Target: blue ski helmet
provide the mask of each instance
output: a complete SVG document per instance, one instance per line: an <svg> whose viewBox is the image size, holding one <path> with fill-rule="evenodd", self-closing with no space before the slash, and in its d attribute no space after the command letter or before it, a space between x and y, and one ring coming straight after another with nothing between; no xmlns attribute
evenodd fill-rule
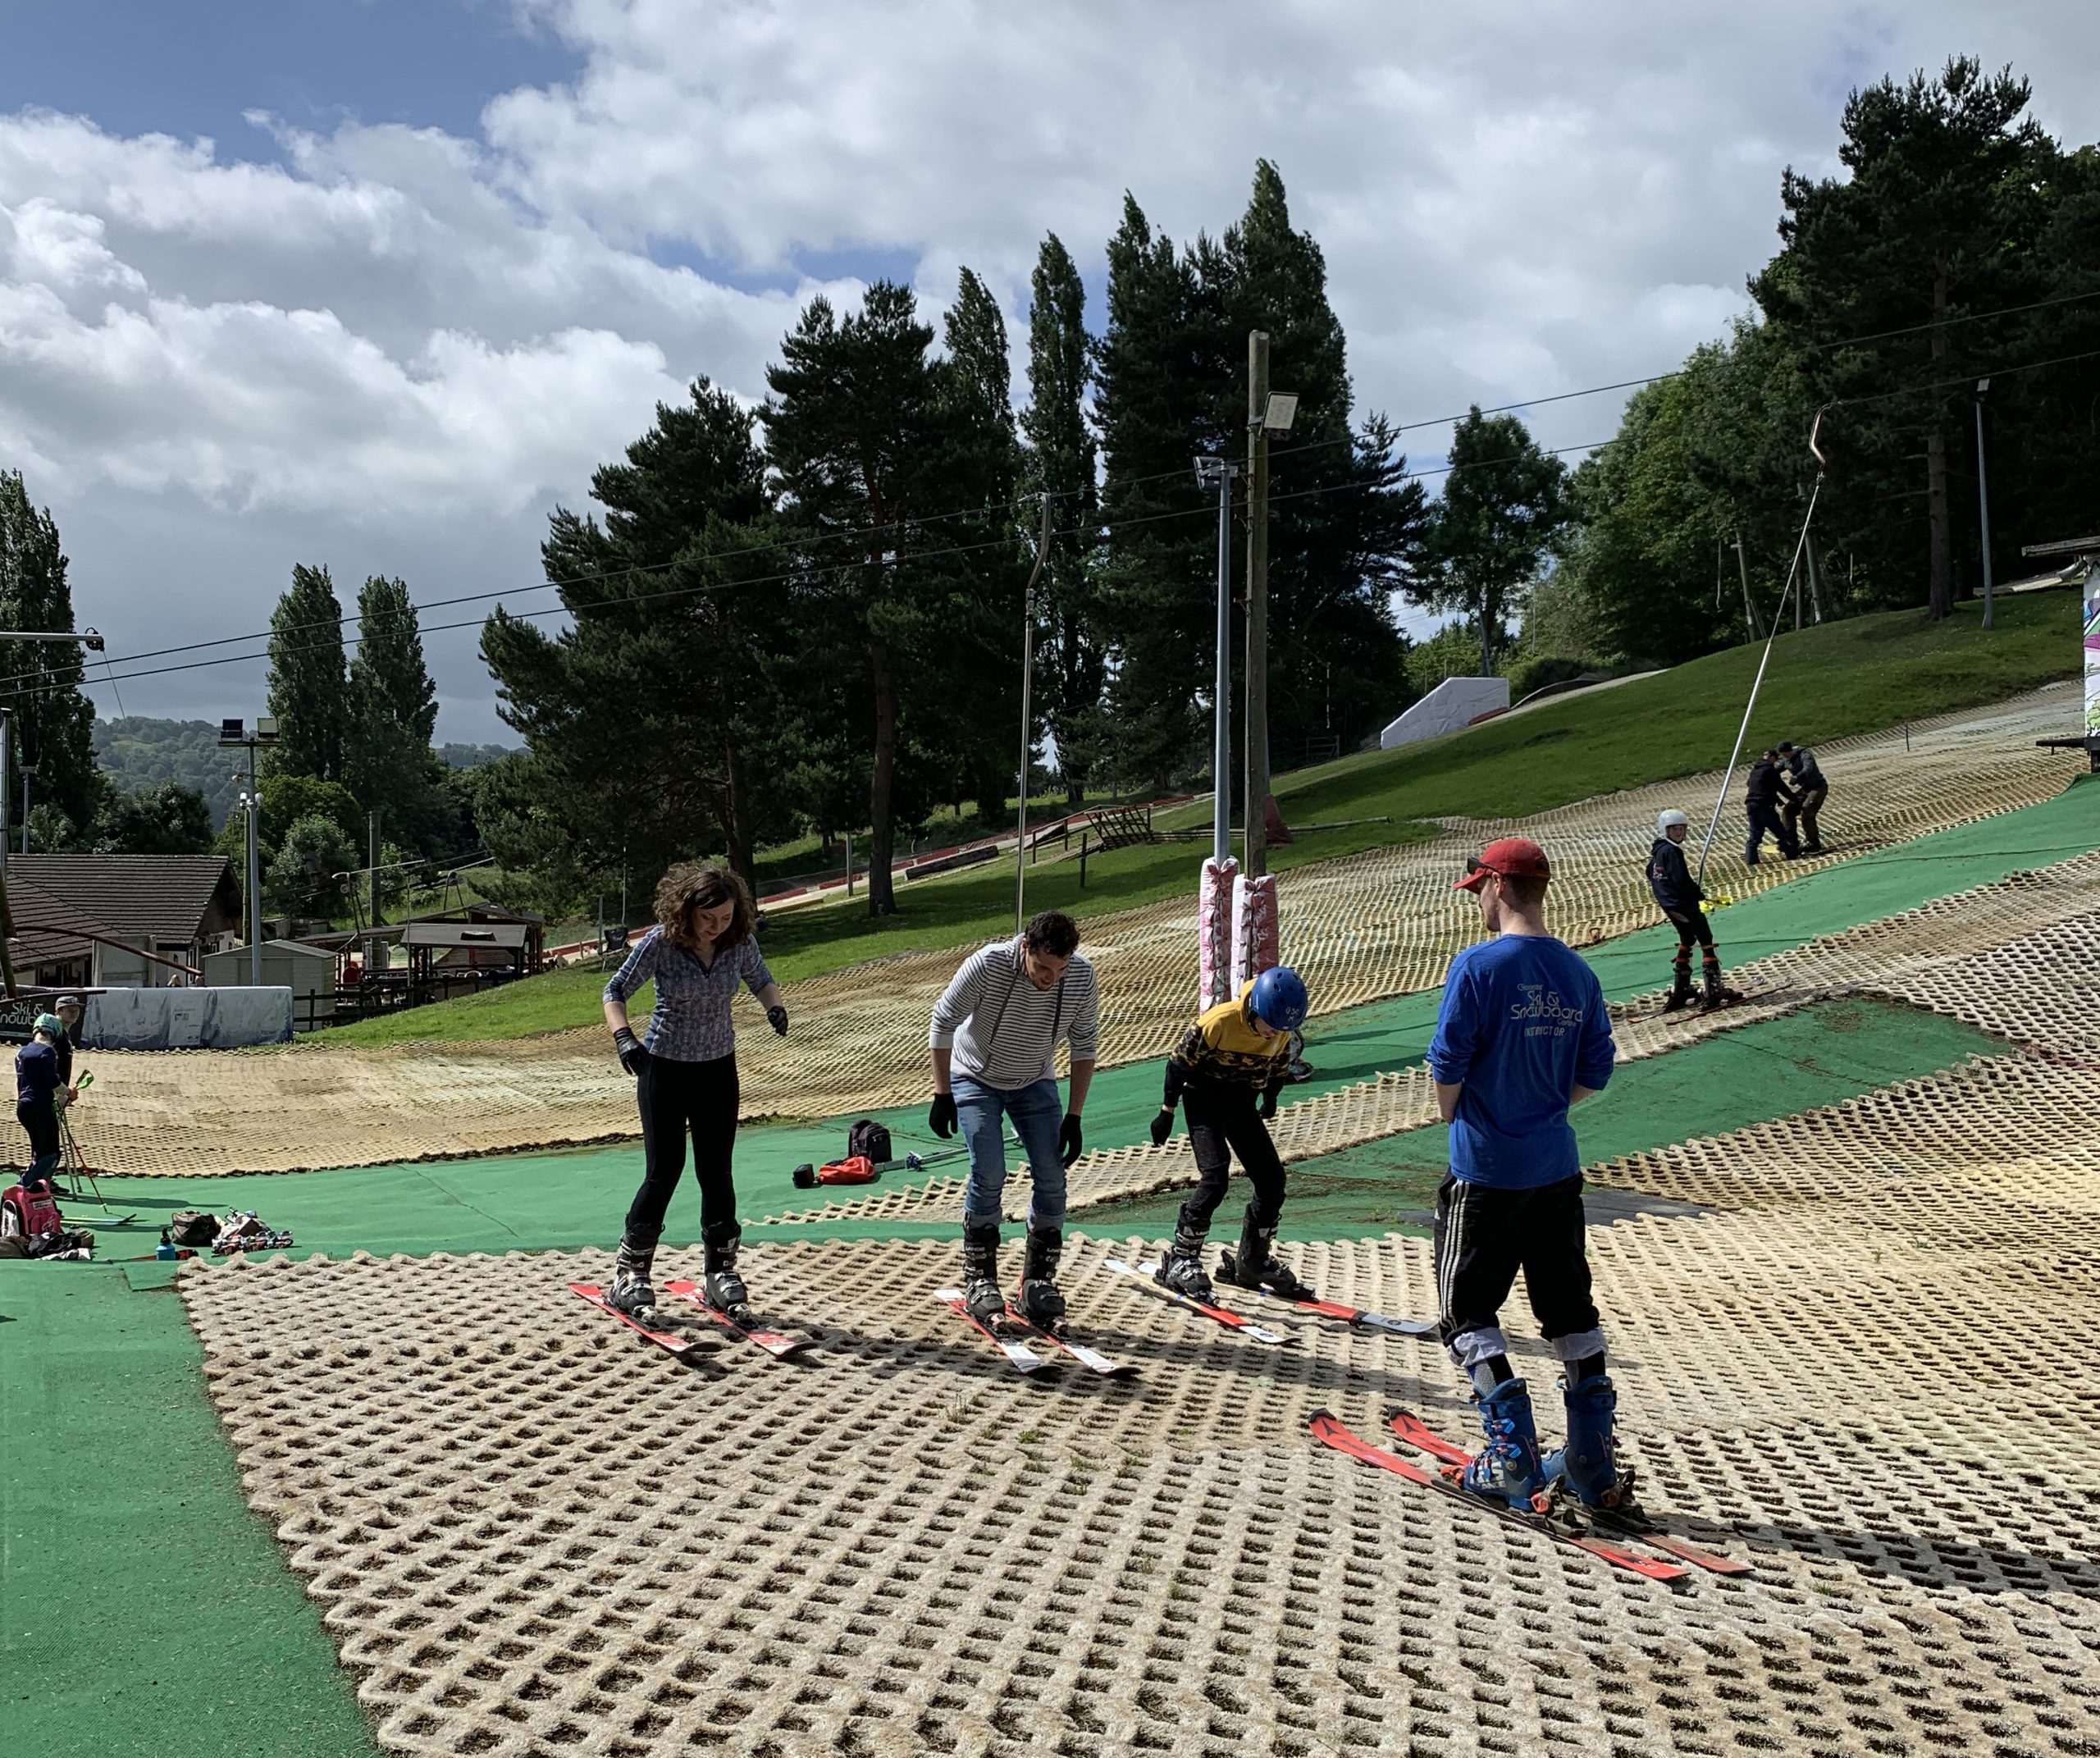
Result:
<svg viewBox="0 0 2100 1758"><path fill-rule="evenodd" d="M1279 1031L1293 1031L1303 1024L1310 1007L1306 986L1294 970L1281 966L1262 972L1253 981L1249 1001L1249 1011L1265 1024Z"/></svg>

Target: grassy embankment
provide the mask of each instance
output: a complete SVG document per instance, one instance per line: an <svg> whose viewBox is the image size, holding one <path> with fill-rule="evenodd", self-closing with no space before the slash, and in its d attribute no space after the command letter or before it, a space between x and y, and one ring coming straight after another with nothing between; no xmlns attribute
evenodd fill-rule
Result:
<svg viewBox="0 0 2100 1758"><path fill-rule="evenodd" d="M1717 769L1728 760L1761 649L1751 646L1727 650L1655 676L1395 751L1356 755L1283 778L1276 790L1286 820L1302 824L1386 819L1310 835L1272 854L1277 870L1422 838L1429 818L1532 814L1600 793ZM1786 737L1815 743L1990 702L2074 674L2079 664L2075 594L2049 591L2001 600L1995 630L1982 632L1974 604L1937 625L1910 611L1855 619L1780 637L1751 732L1753 747ZM785 982L897 952L942 949L990 938L1011 924L1013 872L1005 863L898 886L897 914L873 921L861 899L783 911L769 926L765 944L770 967ZM325 1035L331 1044L465 1041L525 1036L594 1021L602 975L570 969L468 998L340 1029ZM1085 918L1184 893L1204 852L1201 841L1130 848L1089 861L1083 890L1075 861L1032 867L1028 890L1032 907L1062 907ZM1210 821L1201 803L1162 818L1166 826L1199 829Z"/></svg>

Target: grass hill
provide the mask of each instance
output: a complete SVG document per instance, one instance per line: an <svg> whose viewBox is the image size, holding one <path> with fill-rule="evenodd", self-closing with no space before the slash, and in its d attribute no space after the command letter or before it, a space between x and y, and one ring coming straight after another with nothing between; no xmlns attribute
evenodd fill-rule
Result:
<svg viewBox="0 0 2100 1758"><path fill-rule="evenodd" d="M1652 677L1495 720L1395 751L1359 754L1284 778L1276 791L1286 821L1298 825L1366 820L1346 829L1308 834L1272 855L1276 870L1422 837L1430 818L1525 815L1623 788L1719 769L1728 760L1763 649L1750 646L1721 651ZM1782 636L1775 644L1749 741L1753 750L1784 737L1812 744L1997 701L2076 673L2081 664L2078 596L2057 591L2001 600L1994 630L1982 631L1976 605L1936 625L1914 610L1852 619ZM783 912L769 925L765 943L769 964L783 982L894 952L971 944L1011 930L1012 866L1003 863L898 887L898 913L871 921L860 898ZM327 1034L330 1043L467 1040L527 1035L596 1020L603 976L591 970L555 972L491 993L346 1027ZM1090 861L1084 890L1075 863L1037 867L1029 884L1032 907L1062 907L1085 918L1192 890L1207 838L1128 849ZM1210 809L1202 801L1157 820L1167 828L1207 828Z"/></svg>

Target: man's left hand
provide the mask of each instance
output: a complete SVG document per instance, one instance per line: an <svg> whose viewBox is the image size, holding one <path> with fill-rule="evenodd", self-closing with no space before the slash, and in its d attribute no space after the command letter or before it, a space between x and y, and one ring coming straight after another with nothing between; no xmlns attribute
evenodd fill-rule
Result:
<svg viewBox="0 0 2100 1758"><path fill-rule="evenodd" d="M1059 1134L1060 1156L1062 1166L1069 1170L1083 1153L1083 1133L1080 1116L1075 1113L1069 1113L1063 1118Z"/></svg>

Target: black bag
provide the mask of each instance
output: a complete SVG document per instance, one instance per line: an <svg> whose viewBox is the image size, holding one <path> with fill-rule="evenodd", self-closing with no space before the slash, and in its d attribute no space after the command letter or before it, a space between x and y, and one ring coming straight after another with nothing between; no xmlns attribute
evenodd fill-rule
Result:
<svg viewBox="0 0 2100 1758"><path fill-rule="evenodd" d="M863 1118L849 1126L847 1157L864 1156L879 1167L892 1158L892 1140L887 1128L871 1119Z"/></svg>
<svg viewBox="0 0 2100 1758"><path fill-rule="evenodd" d="M208 1247L213 1244L219 1232L219 1224L216 1216L199 1212L177 1212L172 1217L169 1227L171 1239L177 1246Z"/></svg>

